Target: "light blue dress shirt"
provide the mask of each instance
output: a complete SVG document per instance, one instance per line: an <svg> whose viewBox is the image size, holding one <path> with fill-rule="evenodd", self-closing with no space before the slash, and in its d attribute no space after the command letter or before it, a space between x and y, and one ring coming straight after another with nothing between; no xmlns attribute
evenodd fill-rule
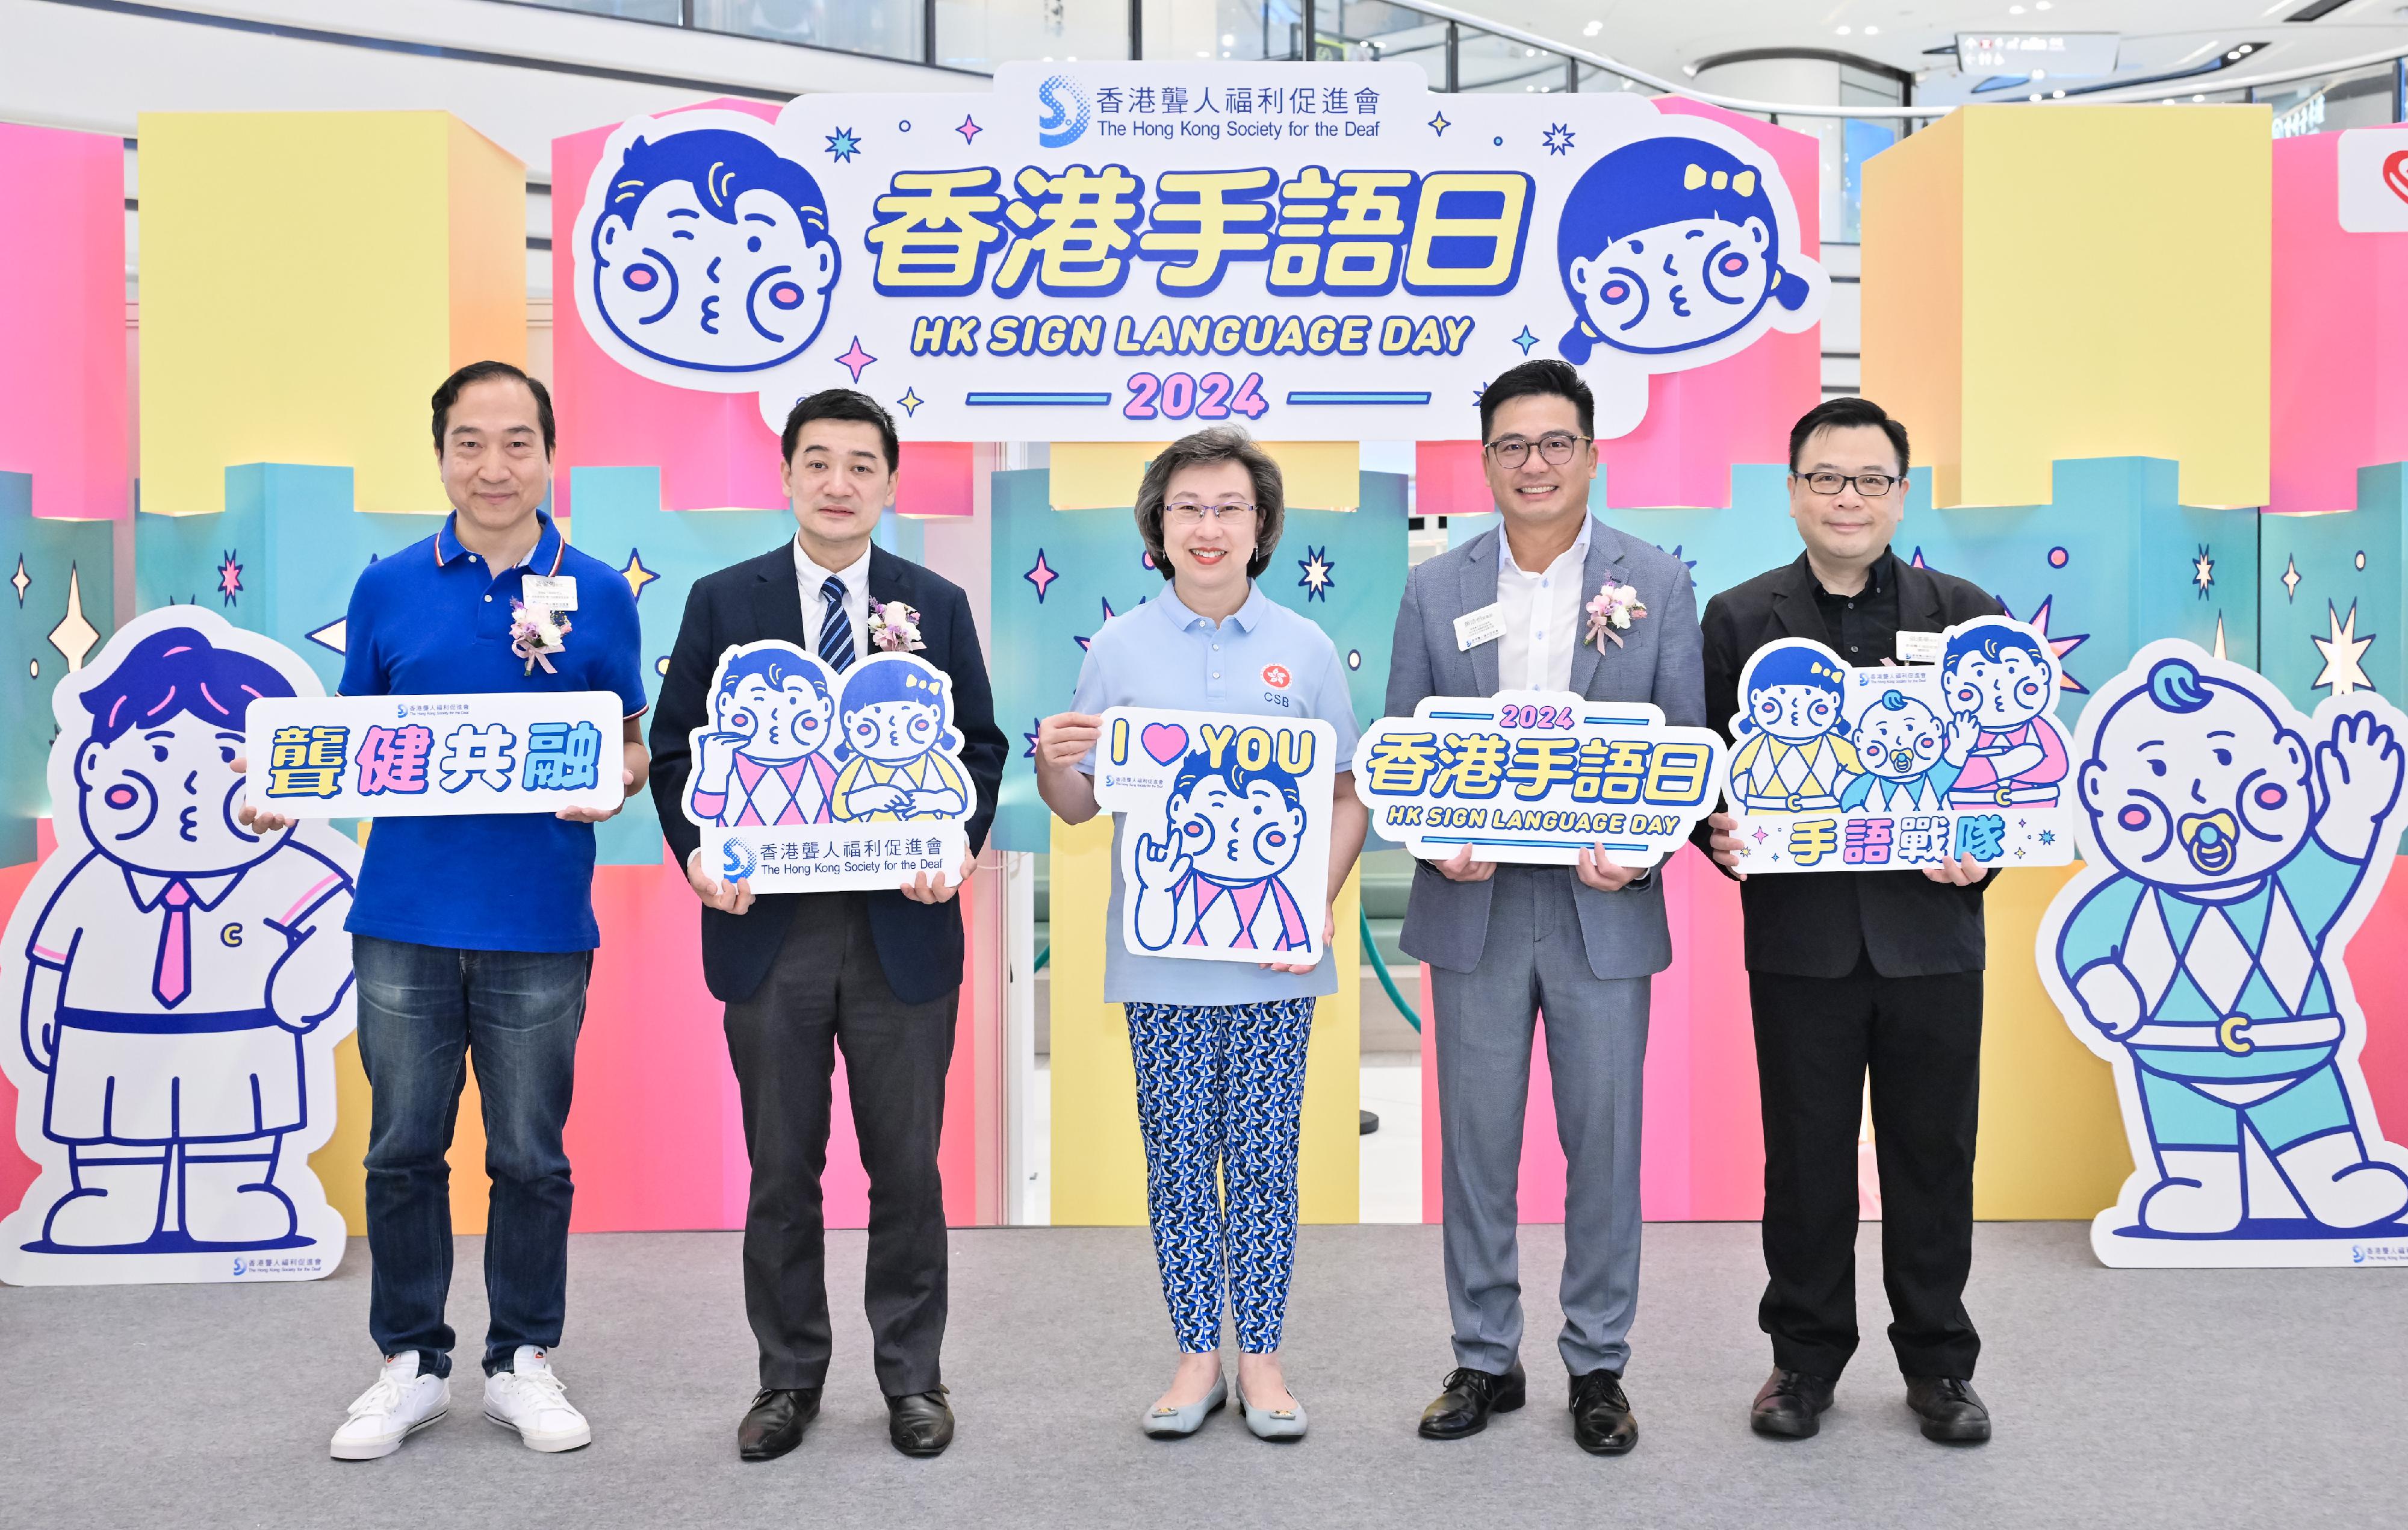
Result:
<svg viewBox="0 0 2408 1530"><path fill-rule="evenodd" d="M1313 622L1269 600L1254 586L1240 610L1218 625L1188 610L1167 584L1161 594L1108 622L1090 642L1070 710L1094 715L1114 706L1180 709L1327 722L1334 729L1338 770L1349 771L1359 732L1341 665L1329 637ZM1303 974L1270 972L1252 963L1141 956L1127 950L1123 937L1125 888L1121 855L1125 815L1114 815L1111 889L1105 931L1104 999L1110 1003L1137 1002L1195 1005L1252 1003L1333 994L1338 989L1337 964L1326 957L1314 970ZM1092 750L1079 769L1094 774Z"/></svg>

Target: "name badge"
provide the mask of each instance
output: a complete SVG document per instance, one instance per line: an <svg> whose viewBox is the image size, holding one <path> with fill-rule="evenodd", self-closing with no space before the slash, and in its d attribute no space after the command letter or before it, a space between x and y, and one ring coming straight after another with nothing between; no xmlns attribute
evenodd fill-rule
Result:
<svg viewBox="0 0 2408 1530"><path fill-rule="evenodd" d="M530 608L564 613L579 609L575 576L546 577L529 574L523 577L523 600Z"/></svg>
<svg viewBox="0 0 2408 1530"><path fill-rule="evenodd" d="M1500 638L1505 628L1499 604L1492 603L1454 619L1454 627L1459 651L1467 651Z"/></svg>
<svg viewBox="0 0 2408 1530"><path fill-rule="evenodd" d="M1896 636L1896 658L1902 664L1934 664L1940 662L1944 653L1945 640L1942 633L1900 630Z"/></svg>

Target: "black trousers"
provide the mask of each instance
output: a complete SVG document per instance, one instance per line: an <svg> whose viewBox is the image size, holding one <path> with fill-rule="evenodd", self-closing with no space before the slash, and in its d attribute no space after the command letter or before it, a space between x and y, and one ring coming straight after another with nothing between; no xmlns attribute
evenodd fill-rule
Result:
<svg viewBox="0 0 2408 1530"><path fill-rule="evenodd" d="M1766 1154L1766 1190L1761 1239L1770 1279L1758 1313L1778 1365L1836 1380L1858 1344L1855 1278L1859 1131L1869 1071L1874 1143L1882 1190L1885 1280L1893 1316L1888 1333L1902 1374L1971 1379L1980 1341L1961 1301L1970 1268L1983 997L1981 972L1888 979L1861 957L1856 972L1836 979L1750 973Z"/></svg>
<svg viewBox="0 0 2408 1530"><path fill-rule="evenodd" d="M865 1299L880 1387L891 1397L924 1393L940 1385L939 1354L948 1308L948 1249L939 1159L945 1081L953 1051L958 989L931 1003L906 1005L893 995L874 948L862 893L837 891L798 897L790 931L769 974L751 999L726 1007L725 1031L739 1089L752 1175L742 1256L747 1312L760 1350L760 1385L791 1389L823 1385L831 1353L821 1178L826 1162L835 1049L843 1049L855 1132L868 1181L870 1207Z"/></svg>

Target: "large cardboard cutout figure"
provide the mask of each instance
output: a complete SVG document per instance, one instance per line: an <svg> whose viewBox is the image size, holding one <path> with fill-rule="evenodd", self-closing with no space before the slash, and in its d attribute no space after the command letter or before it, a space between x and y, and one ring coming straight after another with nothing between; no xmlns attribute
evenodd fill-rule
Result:
<svg viewBox="0 0 2408 1530"><path fill-rule="evenodd" d="M245 781L231 770L253 700L319 693L319 681L298 655L195 607L172 607L127 623L93 664L57 687L50 779L59 843L21 898L0 947L0 989L19 1003L19 1023L0 1057L19 1091L18 1142L42 1170L16 1212L0 1222L0 1278L23 1285L314 1278L331 1272L342 1255L345 1228L306 1162L334 1130L333 1048L355 1024L350 941L345 930L359 847L322 821L258 836L236 822Z"/></svg>
<svg viewBox="0 0 2408 1530"><path fill-rule="evenodd" d="M2038 935L2041 974L2076 1035L2114 1067L2136 1171L2093 1225L2092 1245L2101 1262L2118 1266L2362 1263L2367 1247L2408 1238L2408 1152L2383 1138L2358 1061L2367 1032L2343 959L2347 943L2378 895L2401 833L2403 716L2374 697L2330 698L2308 719L2258 674L2175 639L2150 643L2084 711L2074 758L2086 868L2054 901Z"/></svg>

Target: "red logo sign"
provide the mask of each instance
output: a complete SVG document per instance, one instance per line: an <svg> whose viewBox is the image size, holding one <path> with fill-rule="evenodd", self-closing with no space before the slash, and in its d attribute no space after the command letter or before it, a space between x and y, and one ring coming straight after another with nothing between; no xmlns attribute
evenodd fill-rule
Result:
<svg viewBox="0 0 2408 1530"><path fill-rule="evenodd" d="M2392 153L2384 160L2382 169L2384 183L2390 193L2408 203L2408 151L2401 151Z"/></svg>
<svg viewBox="0 0 2408 1530"><path fill-rule="evenodd" d="M1290 671L1283 666L1277 664L1270 664L1262 671L1262 680L1268 686L1276 689L1284 689L1290 685L1292 678Z"/></svg>

